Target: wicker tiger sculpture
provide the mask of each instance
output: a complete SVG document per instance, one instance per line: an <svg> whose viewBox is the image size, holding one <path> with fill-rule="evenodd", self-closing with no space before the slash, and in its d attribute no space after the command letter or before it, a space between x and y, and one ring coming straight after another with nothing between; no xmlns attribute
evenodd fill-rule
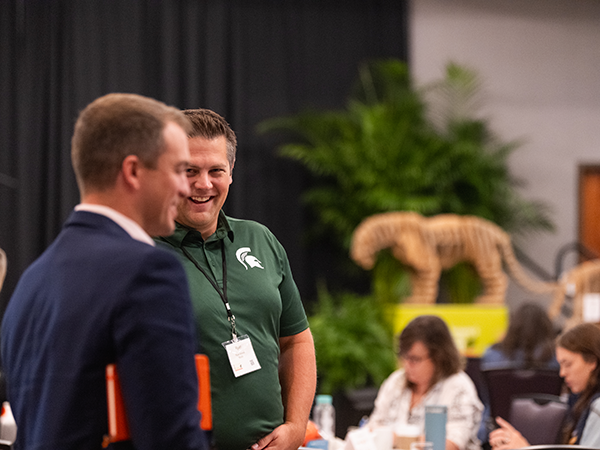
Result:
<svg viewBox="0 0 600 450"><path fill-rule="evenodd" d="M561 312L562 307L567 297L571 298L573 309L572 314L566 321L564 325L564 329L570 328L582 322L583 322L583 299L585 294L592 293L600 293L600 259L589 260L576 266L564 274L559 281L559 287L555 294L552 304L548 310L548 314L551 319L557 319Z"/></svg>
<svg viewBox="0 0 600 450"><path fill-rule="evenodd" d="M370 216L360 223L353 233L350 252L352 260L365 269L371 269L375 264L377 253L383 249L390 248L394 257L410 268L412 293L405 303L432 304L436 302L439 278L443 269L447 269L462 261L471 263L481 278L483 293L476 299L476 303L491 304L504 304L508 278L502 269L504 260L511 275L521 286L530 291L538 293L549 293L558 289L556 284L532 280L524 272L514 255L509 235L496 225L486 220L473 216L463 216L447 214L426 218L414 212L390 212Z"/></svg>

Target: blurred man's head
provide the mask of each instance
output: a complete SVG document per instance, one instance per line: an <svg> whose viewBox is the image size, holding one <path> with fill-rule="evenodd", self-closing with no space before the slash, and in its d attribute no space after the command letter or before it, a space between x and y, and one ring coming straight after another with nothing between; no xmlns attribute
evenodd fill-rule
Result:
<svg viewBox="0 0 600 450"><path fill-rule="evenodd" d="M163 130L168 122L174 122L188 134L191 130L190 124L180 110L153 99L134 94L114 93L99 98L88 105L80 114L77 120L72 140L72 161L80 191L84 194L89 190L104 190L113 186L126 155L136 155L146 167L154 168L160 155L165 149Z"/></svg>
<svg viewBox="0 0 600 450"><path fill-rule="evenodd" d="M92 196L110 198L109 206L128 204L124 213L136 221L150 234L170 234L173 230L173 224L178 202L189 195L189 188L185 174L189 157L187 135L191 130L190 123L181 111L156 100L133 94L118 94L100 97L85 108L79 115L72 140L72 161L83 200ZM124 198L114 198L116 194Z"/></svg>

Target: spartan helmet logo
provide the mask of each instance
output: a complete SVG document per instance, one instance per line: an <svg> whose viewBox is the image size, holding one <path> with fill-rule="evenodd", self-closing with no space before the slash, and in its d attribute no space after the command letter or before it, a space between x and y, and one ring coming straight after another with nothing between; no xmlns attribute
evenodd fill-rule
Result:
<svg viewBox="0 0 600 450"><path fill-rule="evenodd" d="M251 268L256 267L262 269L264 269L261 262L254 256L250 255L251 249L248 247L241 247L236 252L236 257L239 262L244 266L247 271L249 267Z"/></svg>

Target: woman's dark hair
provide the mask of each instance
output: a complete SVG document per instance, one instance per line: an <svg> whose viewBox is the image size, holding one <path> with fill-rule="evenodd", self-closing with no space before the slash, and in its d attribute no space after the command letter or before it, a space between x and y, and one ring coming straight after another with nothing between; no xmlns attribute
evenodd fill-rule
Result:
<svg viewBox="0 0 600 450"><path fill-rule="evenodd" d="M463 367L463 361L446 324L441 318L431 315L421 315L409 322L399 336L399 356L407 354L416 342L422 342L428 350L429 356L433 362L435 367L435 372L430 387L434 385L439 381L459 372ZM407 386L411 388L415 385L407 380Z"/></svg>
<svg viewBox="0 0 600 450"><path fill-rule="evenodd" d="M508 358L515 358L518 351L523 351L524 363L526 368L543 365L553 358L554 354L554 340L556 335L551 322L545 310L537 304L533 303L525 303L516 310L511 313L508 330L503 340L493 347L500 349Z"/></svg>
<svg viewBox="0 0 600 450"><path fill-rule="evenodd" d="M593 396L600 391L600 385L599 381L600 373L600 328L594 324L588 323L583 323L568 330L559 336L556 341L556 346L574 353L580 354L586 362L595 362L596 366L590 375L587 385L579 396L571 411L571 419L565 430L565 442L571 437L572 432L583 412L588 408Z"/></svg>

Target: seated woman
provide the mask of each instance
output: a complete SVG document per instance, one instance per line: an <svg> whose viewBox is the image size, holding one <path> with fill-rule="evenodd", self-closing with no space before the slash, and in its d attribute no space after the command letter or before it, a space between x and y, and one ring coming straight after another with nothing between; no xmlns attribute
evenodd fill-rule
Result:
<svg viewBox="0 0 600 450"><path fill-rule="evenodd" d="M476 435L479 425L483 406L479 400L473 382L462 370L462 359L445 322L437 316L426 315L415 318L404 328L399 338L399 358L402 368L391 374L382 385L377 396L374 410L367 423L373 428L388 425L394 427L406 425L418 425L424 431L425 413L425 405L447 405L446 450L479 450L479 442Z"/></svg>
<svg viewBox="0 0 600 450"><path fill-rule="evenodd" d="M560 375L564 377L565 383L572 393L569 402L571 409L563 434L563 440L565 444L576 444L588 447L600 448L600 329L594 324L585 323L568 330L559 337L556 342L556 357L560 366ZM504 450L524 447L530 445L521 433L500 417L495 420L501 428L490 432L490 443L494 450Z"/></svg>
<svg viewBox="0 0 600 450"><path fill-rule="evenodd" d="M559 369L554 353L554 342L556 335L551 322L545 310L536 303L526 302L511 313L508 329L502 341L493 345L485 351L481 359L481 369L487 369L500 368L508 366L528 369L535 367L554 368Z"/></svg>
<svg viewBox="0 0 600 450"><path fill-rule="evenodd" d="M533 368L545 368L558 370L559 366L554 353L554 343L556 335L552 324L545 310L536 303L526 302L511 313L508 329L502 341L493 345L485 351L481 359L480 366L481 370L509 367L528 369ZM486 390L481 395L484 403L484 411L478 437L482 443L488 443L488 432L496 427L490 419L490 408Z"/></svg>

